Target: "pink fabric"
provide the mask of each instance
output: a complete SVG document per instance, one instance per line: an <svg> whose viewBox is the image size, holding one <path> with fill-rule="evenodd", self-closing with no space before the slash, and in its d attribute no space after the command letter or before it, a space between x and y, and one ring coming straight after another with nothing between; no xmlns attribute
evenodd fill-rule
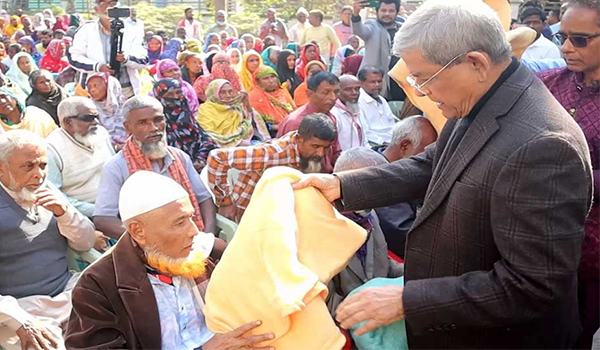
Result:
<svg viewBox="0 0 600 350"><path fill-rule="evenodd" d="M188 105L192 114L192 115L196 116L198 112L199 106L199 101L196 93L192 85L180 78L179 80L182 88L182 92L185 96L188 102ZM157 67L156 72L158 80L167 78L163 76L163 72L170 69L175 68L181 69L176 63L169 59L165 59L157 62Z"/></svg>

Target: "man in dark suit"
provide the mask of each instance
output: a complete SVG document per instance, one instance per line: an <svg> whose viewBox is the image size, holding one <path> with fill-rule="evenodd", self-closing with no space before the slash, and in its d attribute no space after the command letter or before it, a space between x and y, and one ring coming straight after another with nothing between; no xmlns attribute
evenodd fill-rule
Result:
<svg viewBox="0 0 600 350"><path fill-rule="evenodd" d="M448 120L437 142L418 155L386 165L332 175L308 175L293 187L315 186L343 211L385 206L424 197L424 203L408 235L405 260L405 286L367 289L346 299L337 310L337 318L344 329L366 320L358 335L405 318L409 348L567 348L574 343L580 330L577 306L577 271L586 218L592 199L592 175L588 148L581 130L538 79L511 57L510 48L496 14L482 2L426 2L408 18L395 39L395 53L402 57L411 73L407 79L418 92L436 102Z"/></svg>

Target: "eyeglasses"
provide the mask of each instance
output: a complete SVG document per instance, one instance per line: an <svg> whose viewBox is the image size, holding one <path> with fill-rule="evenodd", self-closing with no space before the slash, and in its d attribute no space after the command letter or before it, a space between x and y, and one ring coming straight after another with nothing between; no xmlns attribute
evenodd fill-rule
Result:
<svg viewBox="0 0 600 350"><path fill-rule="evenodd" d="M95 114L88 114L84 115L81 115L68 117L70 118L77 119L84 122L90 123L99 118L99 115Z"/></svg>
<svg viewBox="0 0 600 350"><path fill-rule="evenodd" d="M600 36L600 33L591 35L567 35L559 33L554 34L554 36L559 42L563 46L567 39L569 39L574 47L580 48L584 48L588 45L588 41L592 39Z"/></svg>
<svg viewBox="0 0 600 350"><path fill-rule="evenodd" d="M453 63L460 57L466 54L467 53L463 53L458 55L451 60L422 84L417 83L415 78L412 74L407 76L406 80L409 84L412 87L424 95L428 95L422 89L424 88L423 87L429 83L435 78L443 71Z"/></svg>

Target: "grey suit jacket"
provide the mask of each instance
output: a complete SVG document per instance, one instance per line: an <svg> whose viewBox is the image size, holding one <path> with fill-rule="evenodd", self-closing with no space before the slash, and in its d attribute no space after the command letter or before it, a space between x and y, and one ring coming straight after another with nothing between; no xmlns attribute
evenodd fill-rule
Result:
<svg viewBox="0 0 600 350"><path fill-rule="evenodd" d="M456 123L453 119L446 124L436 144L430 145L423 154L387 165L339 175L342 188L344 210L380 207L424 197L424 203L408 236L405 261L405 288L403 297L410 348L566 348L574 343L580 329L577 306L577 271L584 234L584 224L592 199L592 175L588 149L583 134L575 122L540 82L524 66L520 66L499 88L481 109L453 154L446 153L446 145Z"/></svg>

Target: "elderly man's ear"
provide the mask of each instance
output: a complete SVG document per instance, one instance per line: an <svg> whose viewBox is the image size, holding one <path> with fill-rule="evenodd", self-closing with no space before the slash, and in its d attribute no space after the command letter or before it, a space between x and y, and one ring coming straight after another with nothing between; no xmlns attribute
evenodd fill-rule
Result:
<svg viewBox="0 0 600 350"><path fill-rule="evenodd" d="M489 70L491 66L491 58L488 54L476 51L473 51L466 54L465 59L469 62L472 69L476 72L479 82L485 82L488 78Z"/></svg>

